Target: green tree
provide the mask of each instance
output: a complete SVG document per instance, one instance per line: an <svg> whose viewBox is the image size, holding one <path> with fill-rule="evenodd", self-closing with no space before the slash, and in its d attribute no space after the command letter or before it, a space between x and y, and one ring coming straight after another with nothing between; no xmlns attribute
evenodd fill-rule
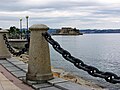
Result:
<svg viewBox="0 0 120 90"><path fill-rule="evenodd" d="M20 30L14 26L11 26L9 30L9 38L18 39L20 38L20 34L21 34Z"/></svg>

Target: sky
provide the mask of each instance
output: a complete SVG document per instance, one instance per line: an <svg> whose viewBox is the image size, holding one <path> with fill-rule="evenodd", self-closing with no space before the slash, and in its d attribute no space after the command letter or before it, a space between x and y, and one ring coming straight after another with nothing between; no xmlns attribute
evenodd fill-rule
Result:
<svg viewBox="0 0 120 90"><path fill-rule="evenodd" d="M11 26L15 26L19 28L20 26L20 18L22 18L22 23L24 29L26 26L26 16L29 16L29 27L34 24L44 24L51 28L71 27L73 27L81 29L119 29L120 27L120 0L1 0L0 3L0 27L5 29L10 27Z"/></svg>

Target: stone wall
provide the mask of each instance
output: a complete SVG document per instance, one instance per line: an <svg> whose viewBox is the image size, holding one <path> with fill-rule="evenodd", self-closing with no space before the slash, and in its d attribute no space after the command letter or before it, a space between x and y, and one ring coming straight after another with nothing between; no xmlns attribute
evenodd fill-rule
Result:
<svg viewBox="0 0 120 90"><path fill-rule="evenodd" d="M25 39L8 39L12 47L20 49L25 47L24 46L27 42L27 40Z"/></svg>

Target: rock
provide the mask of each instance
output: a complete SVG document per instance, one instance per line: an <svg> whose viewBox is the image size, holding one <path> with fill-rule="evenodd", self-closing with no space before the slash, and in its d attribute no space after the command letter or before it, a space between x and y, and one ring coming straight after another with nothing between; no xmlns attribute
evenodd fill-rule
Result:
<svg viewBox="0 0 120 90"><path fill-rule="evenodd" d="M89 81L84 80L84 79L73 74L74 73L66 72L64 69L60 68L55 68L51 66L53 75L55 77L57 77L68 80L83 86L86 87L90 88L94 90L107 90L109 89L105 89L94 83ZM26 63L27 63L29 59L29 55L24 54L20 55L22 56L16 57L17 59Z"/></svg>

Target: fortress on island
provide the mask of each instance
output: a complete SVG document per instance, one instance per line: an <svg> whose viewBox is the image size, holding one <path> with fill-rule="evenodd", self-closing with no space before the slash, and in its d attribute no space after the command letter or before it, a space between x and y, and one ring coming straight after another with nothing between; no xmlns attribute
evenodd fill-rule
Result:
<svg viewBox="0 0 120 90"><path fill-rule="evenodd" d="M62 27L62 28L57 30L57 32L52 35L84 35L81 33L80 32L78 29L69 27Z"/></svg>

